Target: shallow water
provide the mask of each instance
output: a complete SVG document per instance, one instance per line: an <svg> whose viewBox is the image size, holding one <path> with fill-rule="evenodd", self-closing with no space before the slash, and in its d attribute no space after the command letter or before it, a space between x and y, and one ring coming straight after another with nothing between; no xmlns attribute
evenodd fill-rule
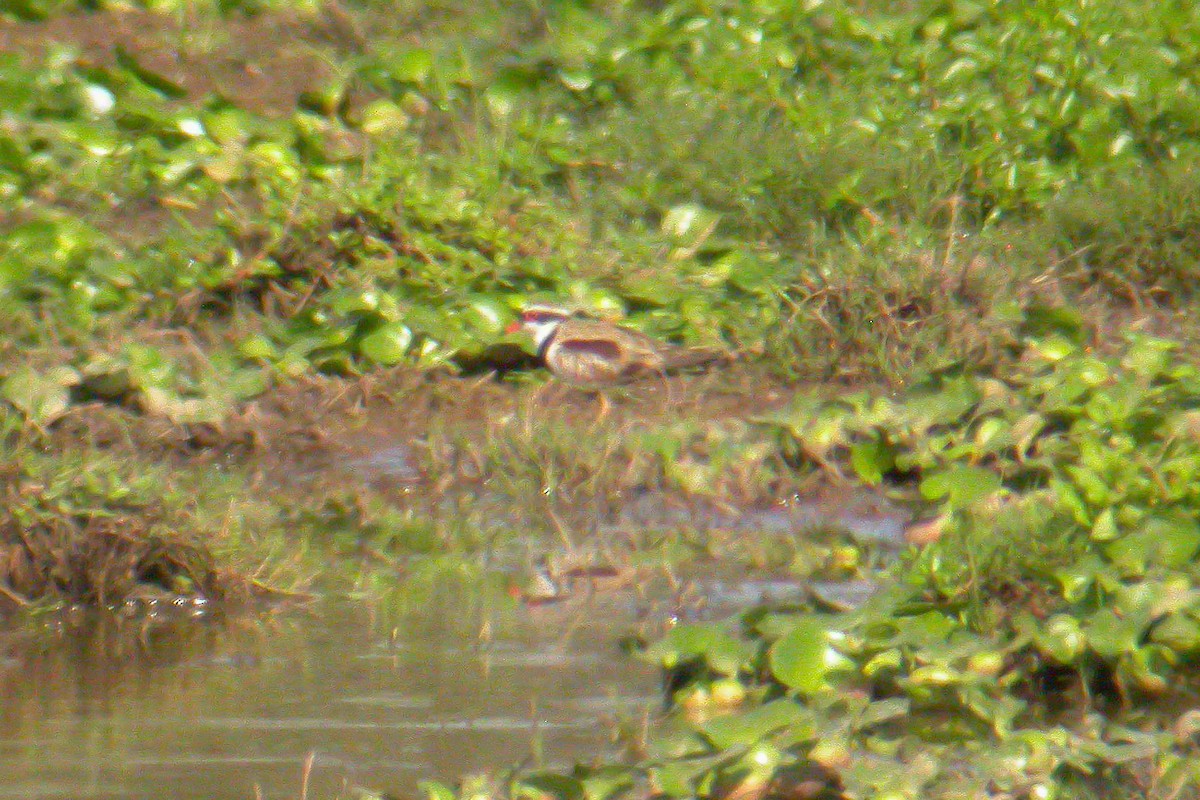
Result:
<svg viewBox="0 0 1200 800"><path fill-rule="evenodd" d="M744 575L702 577L676 585L576 594L561 603L535 607L457 595L451 590L391 612L365 603L328 603L313 609L221 620L180 612L176 621L92 615L46 629L0 632L0 797L209 800L301 797L306 758L313 758L306 793L311 798L355 797L355 786L403 797L419 797L418 782L432 778L450 782L470 772L498 772L512 765L561 767L618 753L613 734L619 724L637 729L661 708L661 680L657 671L621 652L616 642L629 633L658 637L671 619L723 618L756 603L795 603L804 597L802 585L786 578L749 579ZM860 581L827 585L823 591L846 601L872 592L874 585Z"/></svg>
<svg viewBox="0 0 1200 800"><path fill-rule="evenodd" d="M453 779L471 771L498 770L519 762L562 766L613 750L611 734L617 719L636 720L660 702L658 674L618 651L615 641L632 626L635 609L517 609L491 620L456 607L452 599L417 612L390 616L343 604L262 621L119 625L91 620L76 633L61 631L54 635L0 634L0 685L0 798L215 798L299 797L305 758L313 753L308 797L352 796L352 785L412 797L420 779Z"/></svg>
<svg viewBox="0 0 1200 800"><path fill-rule="evenodd" d="M723 530L771 533L801 533L819 528L842 529L856 540L889 549L904 548L908 514L876 497L865 494L844 499L845 506L793 499L761 507L720 508L703 501L670 496L664 492L648 491L615 503L610 499L605 502L606 509L587 509L583 515L601 538L619 530L642 529L685 528L696 531ZM411 449L404 444L381 444L370 455L341 461L336 465L359 481L383 481L393 485L416 487L422 479ZM484 519L499 527L509 524L514 499L471 488L472 506L495 509ZM436 512L446 515L458 513L451 497Z"/></svg>
<svg viewBox="0 0 1200 800"><path fill-rule="evenodd" d="M613 735L619 723L635 728L662 706L658 672L620 652L617 641L633 631L655 637L671 619L719 618L758 603L803 603L807 589L789 576L749 578L743 569L655 589L640 582L615 590L575 594L564 602L535 607L455 595L451 589L401 609L347 602L232 620L193 617L184 609L176 621L94 616L46 631L0 631L0 798L94 798L108 800L221 800L354 797L356 786L398 797L419 797L418 782L433 778L451 782L471 772L497 772L513 765L559 767L616 754ZM830 526L888 551L903 544L903 523L896 511L786 502L766 508L722 509L678 502L652 493L631 498L593 518L600 538L625 530L673 528L800 534ZM359 480L385 478L406 485L420 478L405 447L382 447L371 457L346 464ZM837 606L855 606L877 588L869 580L808 586L807 591ZM509 501L483 493L472 497L474 506L496 505L495 524L506 524Z"/></svg>

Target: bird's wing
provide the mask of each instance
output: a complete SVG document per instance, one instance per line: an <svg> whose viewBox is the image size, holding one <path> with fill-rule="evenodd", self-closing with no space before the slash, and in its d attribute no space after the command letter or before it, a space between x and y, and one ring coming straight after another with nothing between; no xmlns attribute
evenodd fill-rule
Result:
<svg viewBox="0 0 1200 800"><path fill-rule="evenodd" d="M553 345L554 352L547 359L555 362L553 368L558 376L565 381L582 385L603 385L620 381L626 364L626 356L619 343L608 337L564 336L559 335Z"/></svg>
<svg viewBox="0 0 1200 800"><path fill-rule="evenodd" d="M615 362L622 362L624 353L620 345L611 338L592 338L576 336L564 337L559 336L556 340L556 344L559 350L576 358L603 359Z"/></svg>
<svg viewBox="0 0 1200 800"><path fill-rule="evenodd" d="M613 323L587 320L572 320L563 330L564 334L576 339L604 339L612 341L619 347L623 359L646 363L657 367L661 357L660 352L665 345L639 331Z"/></svg>

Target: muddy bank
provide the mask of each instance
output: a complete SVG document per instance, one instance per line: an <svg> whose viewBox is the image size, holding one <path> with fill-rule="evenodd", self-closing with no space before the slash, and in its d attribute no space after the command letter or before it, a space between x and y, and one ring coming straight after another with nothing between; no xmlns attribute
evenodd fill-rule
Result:
<svg viewBox="0 0 1200 800"><path fill-rule="evenodd" d="M45 431L25 429L13 438L17 465L2 477L11 509L2 533L11 606L49 598L111 606L147 594L215 599L306 589L305 559L340 555L361 566L367 560L397 572L411 555L448 553L527 565L549 554L567 564L627 564L668 540L705 558L732 558L774 564L794 552L797 530L852 527L855 514L899 513L825 476L798 473L784 462L753 421L789 401L795 390L741 364L707 374L644 381L608 393L610 409L603 413L599 397L532 375L467 377L399 370L359 379L309 378L278 386L214 424L180 425L120 404L93 402L75 406ZM36 454L47 449L74 454L77 470L52 474ZM263 579L295 554L286 582Z"/></svg>

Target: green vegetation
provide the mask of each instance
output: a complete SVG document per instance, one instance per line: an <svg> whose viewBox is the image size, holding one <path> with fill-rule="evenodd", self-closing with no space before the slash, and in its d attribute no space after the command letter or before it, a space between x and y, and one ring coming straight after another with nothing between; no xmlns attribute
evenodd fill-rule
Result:
<svg viewBox="0 0 1200 800"><path fill-rule="evenodd" d="M1184 4L939 2L876 3L671 0L660 3L331 3L0 0L0 378L0 431L10 462L1 475L0 576L6 603L118 602L151 594L238 598L300 588L330 554L351 565L322 588L377 586L366 560L393 566L421 554L584 548L616 561L718 556L812 573L868 568L819 545L745 540L737 545L653 531L617 546L588 541L605 496L652 491L727 504L763 502L824 483L861 481L933 511L936 538L889 567L878 595L860 608L750 609L726 625L682 627L640 652L671 671L683 715L634 764L515 778L515 794L599 800L632 788L676 797L791 794L801 786L851 796L1188 796L1200 782L1192 712L1178 713L1200 645L1197 587L1200 374L1195 364L1200 176L1200 14ZM518 307L534 298L573 302L667 339L729 346L745 382L729 405L632 389L617 420L601 424L520 384L530 344L502 333ZM398 394L421 496L282 479L375 392ZM514 508L509 528L487 527L497 508Z"/></svg>
<svg viewBox="0 0 1200 800"><path fill-rule="evenodd" d="M300 42L288 65L314 84L291 98L261 91L238 103L238 74L214 82L152 68L167 48L189 63L212 61L234 33L131 11L106 11L106 20L145 28L94 53L51 42L4 58L3 90L11 118L5 132L2 190L10 227L0 265L8 311L29 346L55 344L75 369L88 365L97 337L114 337L133 318L149 329L205 331L204 347L271 374L352 373L394 364L475 368L504 360L492 351L514 306L531 296L567 298L630 318L657 335L716 340L755 352L778 374L908 377L953 354L996 360L989 341L1004 324L1000 300L1052 292L1110 307L1188 299L1196 259L1188 237L1200 95L1189 79L1191 14L1105 4L1004 11L975 3L868 12L832 4L800 8L677 2L658 10L561 4L540 11L489 9L450 18L414 9L400 19L424 20L421 48L366 36L351 53ZM189 396L221 395L178 369L160 382ZM366 30L384 10L367 7L350 20ZM235 398L263 383L236 381ZM267 58L243 41L245 60ZM480 32L470 50L461 45L466 32Z"/></svg>
<svg viewBox="0 0 1200 800"><path fill-rule="evenodd" d="M622 786L646 785L670 797L775 794L808 780L855 797L969 797L995 790L1033 797L1187 796L1200 786L1193 711L1185 701L1200 648L1200 603L1196 557L1200 550L1195 474L1200 466L1196 416L1200 403L1200 370L1178 362L1173 342L1134 335L1117 357L1099 358L1080 346L1080 319L1062 311L1033 310L1020 327L1029 334L1021 360L1004 380L947 370L897 402L860 393L829 402L802 401L770 422L798 462L852 471L865 482L909 486L941 508L942 538L893 568L881 592L854 610L752 608L727 624L680 626L642 653L680 678L675 698L686 714L645 761L625 770L582 770L564 784L547 784L537 775L520 788L534 792L554 785L553 796L607 796Z"/></svg>

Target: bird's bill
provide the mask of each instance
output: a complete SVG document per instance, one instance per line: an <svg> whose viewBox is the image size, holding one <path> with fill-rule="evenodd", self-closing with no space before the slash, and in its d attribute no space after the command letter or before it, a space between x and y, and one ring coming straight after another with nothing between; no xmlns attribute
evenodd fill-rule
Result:
<svg viewBox="0 0 1200 800"><path fill-rule="evenodd" d="M522 329L522 323L519 321L514 321L506 326L505 330L505 334L512 334L520 332Z"/></svg>

